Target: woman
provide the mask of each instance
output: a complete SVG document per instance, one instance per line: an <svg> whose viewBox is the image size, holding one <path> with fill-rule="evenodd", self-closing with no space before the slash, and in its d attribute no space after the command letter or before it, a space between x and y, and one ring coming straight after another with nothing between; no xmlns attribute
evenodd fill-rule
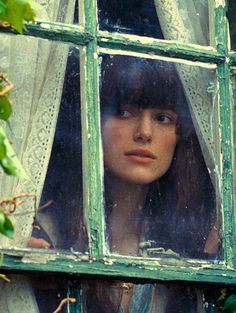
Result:
<svg viewBox="0 0 236 313"><path fill-rule="evenodd" d="M215 195L194 128L182 86L173 64L167 62L143 59L133 57L113 56L104 61L102 71L101 104L101 118L104 155L107 218L108 233L117 232L117 234L110 234L111 240L120 237L119 232L116 219L126 221L132 217L146 222L146 226L135 224L136 232L143 235L144 239L157 241L159 247L172 250L178 253L183 257L205 258L204 247L215 216ZM125 254L129 253L138 254L137 247L135 252L126 250ZM142 232L149 233L149 238ZM129 223L129 228L135 225ZM136 247L140 240L136 241Z"/></svg>
<svg viewBox="0 0 236 313"><path fill-rule="evenodd" d="M219 242L218 234L212 228L215 222L215 193L201 151L188 108L183 88L173 64L165 62L132 57L116 56L106 56L102 64L101 91L101 121L104 157L104 172L107 237L111 252L126 255L163 256L168 257L215 258ZM161 285L139 285L134 288L133 284L113 283L93 283L85 288L85 311L93 313L130 312L197 312L197 295L193 289L172 286L168 288Z"/></svg>
<svg viewBox="0 0 236 313"><path fill-rule="evenodd" d="M182 86L174 65L171 63L132 57L116 56L105 56L102 63L101 80L101 121L104 158L104 170L106 225L107 238L111 252L124 255L163 256L202 258L215 257L217 252L218 236L211 231L215 221L215 195L194 128ZM196 312L196 293L192 290L188 291L175 287L168 288L160 285L147 285L135 287L131 285L123 290L123 283L91 283L84 286L84 307L86 312L97 313L133 312L138 303L156 312L156 308L161 312L178 312L178 308L182 307L182 312ZM84 252L86 238L80 212L76 218L74 210L70 210L72 218L68 220L71 224L70 232L61 247L71 247ZM178 299L172 310L170 299ZM209 244L209 233L214 237ZM192 300L188 302L187 293Z"/></svg>

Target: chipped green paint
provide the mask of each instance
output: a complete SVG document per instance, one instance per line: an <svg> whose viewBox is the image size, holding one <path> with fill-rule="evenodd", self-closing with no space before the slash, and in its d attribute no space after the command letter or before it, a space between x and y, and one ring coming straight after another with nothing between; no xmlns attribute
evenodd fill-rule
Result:
<svg viewBox="0 0 236 313"><path fill-rule="evenodd" d="M97 40L95 35L95 38L88 45L85 52L86 56L82 65L85 69L84 90L82 89L84 96L82 108L83 115L82 118L84 135L83 133L84 154L83 152L84 184L84 195L86 206L88 230L89 235L90 253L91 257L98 257L102 255L105 242L104 233L104 222L103 217L104 213L103 208L103 168L101 142L100 125L99 89L98 72ZM97 29L96 15L97 17L96 0L85 1L85 28L94 35Z"/></svg>
<svg viewBox="0 0 236 313"><path fill-rule="evenodd" d="M28 32L24 32L24 36L29 36L46 39L54 41L64 42L71 43L77 45L87 45L94 37L89 33L85 31L83 27L74 25L70 25L58 23L48 22L37 22L37 24L27 24ZM16 35L20 36L19 34L12 30L5 28L1 29L1 33L7 33Z"/></svg>
<svg viewBox="0 0 236 313"><path fill-rule="evenodd" d="M227 42L228 40L228 31L227 26L226 13L227 9L225 6L221 5L220 5L216 7L215 12L215 27L216 39L216 43L217 51L221 54L225 55L227 54L228 46Z"/></svg>
<svg viewBox="0 0 236 313"><path fill-rule="evenodd" d="M204 47L191 44L185 44L173 41L166 41L158 39L143 37L132 35L114 33L104 32L98 32L98 42L100 47L116 50L135 52L143 53L153 55L163 56L175 58L182 58L187 60L196 61L219 64L225 61L225 55L217 51L211 47Z"/></svg>
<svg viewBox="0 0 236 313"><path fill-rule="evenodd" d="M227 57L225 63L218 66L219 89L220 97L220 115L221 137L222 165L222 196L223 218L223 231L224 255L226 262L229 266L235 265L235 225L233 224L234 218L234 201L233 197L234 193L233 180L233 111L232 104L230 100L230 78L229 58ZM227 8L220 3L215 10L216 40L216 44L218 52L227 55L228 51L228 32L226 16Z"/></svg>
<svg viewBox="0 0 236 313"><path fill-rule="evenodd" d="M70 303L69 306L69 312L72 313L82 313L81 293L81 288L80 283L79 281L74 281L70 283L69 290L69 296L70 298L74 298L76 299L76 303Z"/></svg>
<svg viewBox="0 0 236 313"><path fill-rule="evenodd" d="M235 238L233 220L234 222L233 201L234 190L233 183L233 113L232 104L230 101L229 78L229 67L227 63L219 65L218 70L220 98L220 115L221 135L222 157L223 155L222 164L222 194L223 216L223 223L224 221L223 229L224 249L225 259L227 263L231 266L236 263L234 260L235 256L235 250L236 246L234 246Z"/></svg>
<svg viewBox="0 0 236 313"><path fill-rule="evenodd" d="M216 45L217 49L188 44L183 44L172 41L167 41L130 35L101 32L97 31L97 0L86 0L84 3L85 27L58 23L42 22L35 25L26 25L29 30L25 35L84 46L83 51L81 49L81 72L82 80L81 85L82 105L83 141L84 205L88 222L90 249L90 257L84 256L68 255L50 251L28 252L24 250L12 252L4 251L5 255L3 267L6 271L15 270L21 272L33 271L58 272L79 275L101 275L109 277L124 277L136 279L169 280L212 282L236 285L236 271L232 267L235 263L234 228L232 224L233 216L232 210L233 206L232 191L232 105L229 99L229 68L232 64L236 64L236 52L227 52L227 39L226 8L222 5L222 1L218 1L215 12L216 20ZM179 260L173 259L151 259L114 256L104 256L105 248L103 209L103 171L100 126L98 62L98 54L99 48L109 49L126 53L135 53L167 57L214 64L218 65L219 88L221 105L220 110L223 162L223 179L224 237L225 259L228 264L221 263ZM72 289L72 294L77 292L76 297L80 297L76 285ZM79 307L73 312L79 312ZM231 63L227 63L229 59Z"/></svg>
<svg viewBox="0 0 236 313"><path fill-rule="evenodd" d="M236 52L232 51L233 52L229 52L229 58L232 66L236 66Z"/></svg>
<svg viewBox="0 0 236 313"><path fill-rule="evenodd" d="M236 270L219 264L203 262L190 262L188 267L183 265L178 267L173 264L163 265L161 260L145 260L140 258L108 257L98 260L92 260L88 258L86 261L77 256L72 257L67 255L63 255L58 253L55 259L51 258L47 263L39 264L27 257L27 263L22 262L22 256L26 257L28 253L18 253L18 257L6 255L4 259L2 270L33 271L59 273L63 273L74 274L78 276L92 276L117 277L121 278L124 277L135 279L144 279L168 281L166 280L205 282L212 282L216 283L236 285Z"/></svg>

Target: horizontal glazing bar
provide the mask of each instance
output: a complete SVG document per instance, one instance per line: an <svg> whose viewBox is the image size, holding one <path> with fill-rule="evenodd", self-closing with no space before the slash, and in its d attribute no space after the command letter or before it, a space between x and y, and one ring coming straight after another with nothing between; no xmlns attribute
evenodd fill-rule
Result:
<svg viewBox="0 0 236 313"><path fill-rule="evenodd" d="M211 47L204 47L196 45L190 44L182 44L177 42L155 39L151 38L132 35L113 33L105 32L98 32L98 45L103 48L116 49L155 55L159 55L168 57L179 58L195 61L220 64L224 62L226 58L224 54L221 54Z"/></svg>
<svg viewBox="0 0 236 313"><path fill-rule="evenodd" d="M236 52L232 52L234 51L230 52L229 51L230 64L234 66L236 66Z"/></svg>
<svg viewBox="0 0 236 313"><path fill-rule="evenodd" d="M18 252L18 256L5 255L1 271L7 270L8 271L27 271L50 272L56 272L81 275L97 275L102 276L134 278L145 279L172 280L207 282L222 283L236 285L236 270L225 266L224 264L218 264L203 262L189 262L188 266L173 264L160 265L159 260L143 260L136 258L116 258L108 257L98 260L91 260L88 256L68 255L67 256L60 253L55 253L53 256L52 253L31 253L27 256L26 252L22 253Z"/></svg>
<svg viewBox="0 0 236 313"><path fill-rule="evenodd" d="M70 43L78 45L87 45L92 39L93 41L93 36L89 33L84 31L84 28L77 26L58 23L46 22L38 22L35 24L27 24L26 26L28 30L27 32L24 32L24 35L29 36L52 40L54 41L58 41ZM19 34L7 28L1 28L0 31L6 33Z"/></svg>

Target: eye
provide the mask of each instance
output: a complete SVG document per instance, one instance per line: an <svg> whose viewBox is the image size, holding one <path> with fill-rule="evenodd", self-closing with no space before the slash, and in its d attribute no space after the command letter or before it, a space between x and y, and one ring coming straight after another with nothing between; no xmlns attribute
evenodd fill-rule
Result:
<svg viewBox="0 0 236 313"><path fill-rule="evenodd" d="M132 113L127 109L119 109L117 113L117 116L123 118L128 118L132 116Z"/></svg>
<svg viewBox="0 0 236 313"><path fill-rule="evenodd" d="M156 121L162 124L174 124L176 122L175 119L175 118L168 114L162 113L160 113L156 115L155 118Z"/></svg>

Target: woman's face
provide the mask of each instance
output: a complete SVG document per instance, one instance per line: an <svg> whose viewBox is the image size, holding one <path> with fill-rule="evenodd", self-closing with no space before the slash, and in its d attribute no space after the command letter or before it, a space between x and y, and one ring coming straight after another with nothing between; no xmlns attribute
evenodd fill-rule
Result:
<svg viewBox="0 0 236 313"><path fill-rule="evenodd" d="M127 182L137 184L149 184L163 176L167 171L171 164L176 145L177 139L176 131L177 115L174 111L167 109L150 108L144 109L129 105L122 105L117 114L104 118L102 125L102 131L104 155L104 163L105 169L110 174Z"/></svg>

